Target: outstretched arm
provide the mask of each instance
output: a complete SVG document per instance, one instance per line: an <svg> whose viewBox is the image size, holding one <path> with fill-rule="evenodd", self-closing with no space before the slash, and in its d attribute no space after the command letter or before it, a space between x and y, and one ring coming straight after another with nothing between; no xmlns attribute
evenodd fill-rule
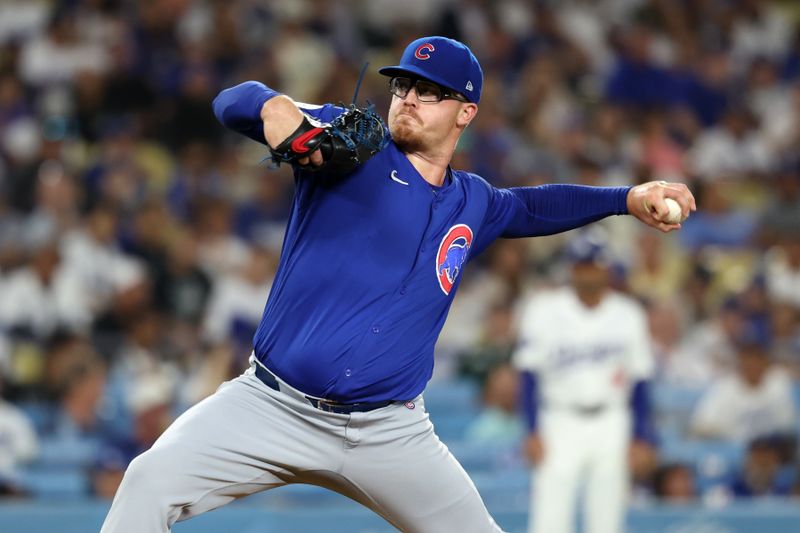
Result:
<svg viewBox="0 0 800 533"><path fill-rule="evenodd" d="M511 202L509 207L512 211L502 237L538 236L566 231L612 215L630 214L647 224L664 232L680 229L680 223L668 223L669 208L664 200L671 198L679 203L683 219L696 209L694 197L684 184L659 181L629 187L592 187L576 185L548 185L508 189L516 198L516 202Z"/></svg>
<svg viewBox="0 0 800 533"><path fill-rule="evenodd" d="M553 184L534 187L523 187L500 190L500 194L508 197L503 200L505 213L499 213L505 220L505 226L500 236L508 238L538 236L554 234L576 228L612 215L627 214L626 198L630 189L626 187L609 188L562 184Z"/></svg>
<svg viewBox="0 0 800 533"><path fill-rule="evenodd" d="M498 237L512 238L548 235L570 230L612 215L630 214L643 222L664 232L672 231L681 227L679 223L667 223L669 209L665 199L672 198L680 205L683 218L696 209L694 197L684 184L658 181L630 187L595 187L565 184L559 184L503 189L492 188L492 196L480 240L476 247L477 251L482 250Z"/></svg>
<svg viewBox="0 0 800 533"><path fill-rule="evenodd" d="M260 82L248 81L222 91L213 101L213 109L218 120L227 127L263 144L276 147L296 131L303 120L304 114L292 99L269 88ZM310 154L311 164L322 165L323 159L318 149ZM303 158L297 162L303 166L308 163L309 158Z"/></svg>

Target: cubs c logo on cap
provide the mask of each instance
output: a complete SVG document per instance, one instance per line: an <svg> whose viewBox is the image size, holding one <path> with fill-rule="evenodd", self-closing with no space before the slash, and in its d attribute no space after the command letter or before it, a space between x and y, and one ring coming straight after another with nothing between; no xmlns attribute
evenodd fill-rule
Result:
<svg viewBox="0 0 800 533"><path fill-rule="evenodd" d="M414 55L417 59L422 60L426 60L430 58L430 53L434 51L435 49L433 45L429 43L424 43L419 46L416 50Z"/></svg>
<svg viewBox="0 0 800 533"><path fill-rule="evenodd" d="M459 224L451 227L444 236L439 247L436 258L436 272L439 285L443 292L448 296L458 276L467 257L473 238L473 233L469 226L463 224Z"/></svg>

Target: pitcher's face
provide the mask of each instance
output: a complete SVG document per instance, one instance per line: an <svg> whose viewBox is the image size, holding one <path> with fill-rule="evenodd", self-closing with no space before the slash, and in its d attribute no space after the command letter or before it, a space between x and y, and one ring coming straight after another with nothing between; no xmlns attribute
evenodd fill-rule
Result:
<svg viewBox="0 0 800 533"><path fill-rule="evenodd" d="M458 128L457 122L461 108L465 104L459 101L451 99L444 99L438 102L421 102L416 90L413 86L404 98L394 95L390 106L388 124L391 135L395 143L406 153L431 151L444 139L451 135L452 131Z"/></svg>

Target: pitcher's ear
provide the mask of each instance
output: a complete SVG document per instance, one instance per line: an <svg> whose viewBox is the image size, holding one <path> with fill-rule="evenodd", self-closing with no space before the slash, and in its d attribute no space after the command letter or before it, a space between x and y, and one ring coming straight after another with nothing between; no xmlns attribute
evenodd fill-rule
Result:
<svg viewBox="0 0 800 533"><path fill-rule="evenodd" d="M457 125L462 128L467 126L475 117L477 115L478 107L475 103L464 103L462 105L457 118Z"/></svg>

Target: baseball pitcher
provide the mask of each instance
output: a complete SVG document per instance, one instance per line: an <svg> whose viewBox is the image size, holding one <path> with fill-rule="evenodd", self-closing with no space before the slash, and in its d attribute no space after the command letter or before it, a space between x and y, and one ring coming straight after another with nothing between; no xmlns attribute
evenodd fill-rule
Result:
<svg viewBox="0 0 800 533"><path fill-rule="evenodd" d="M174 523L224 505L242 496L292 483L311 483L337 491L370 508L403 532L500 532L464 470L437 437L425 411L422 393L432 372L434 346L467 263L499 237L518 238L562 232L611 215L630 214L666 232L680 226L665 222L667 196L677 200L686 214L695 207L692 195L684 186L661 183L615 188L554 185L499 190L475 175L448 166L458 139L477 114L484 75L476 58L464 44L442 37L424 37L409 44L398 65L381 68L393 96L388 115L388 132L374 109L298 103L254 80L222 91L212 104L220 123L269 147L274 160L294 166L295 194L275 280L256 335L250 369L178 418L150 450L131 462L103 526L102 533L166 533Z"/></svg>

